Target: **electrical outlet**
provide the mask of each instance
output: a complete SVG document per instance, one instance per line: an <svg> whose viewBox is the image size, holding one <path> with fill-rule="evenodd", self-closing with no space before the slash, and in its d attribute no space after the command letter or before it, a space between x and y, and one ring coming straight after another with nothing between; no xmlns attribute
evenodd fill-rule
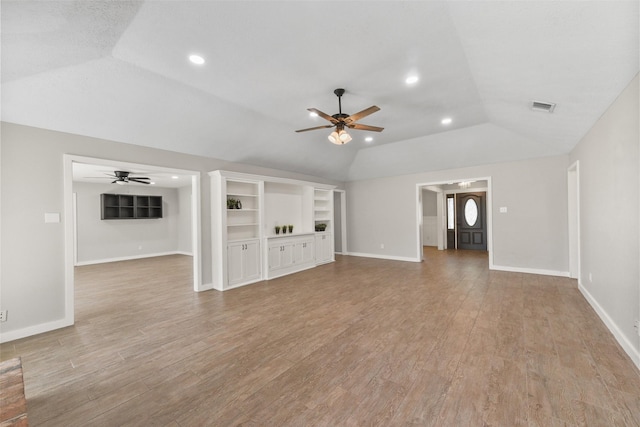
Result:
<svg viewBox="0 0 640 427"><path fill-rule="evenodd" d="M0 322L5 322L7 321L7 317L8 311L6 310L1 310L0 313Z"/></svg>
<svg viewBox="0 0 640 427"><path fill-rule="evenodd" d="M382 249L384 249L384 245L382 242L380 245L381 250Z"/></svg>
<svg viewBox="0 0 640 427"><path fill-rule="evenodd" d="M639 320L635 320L634 323L634 327L636 330L637 335L640 336L640 322Z"/></svg>

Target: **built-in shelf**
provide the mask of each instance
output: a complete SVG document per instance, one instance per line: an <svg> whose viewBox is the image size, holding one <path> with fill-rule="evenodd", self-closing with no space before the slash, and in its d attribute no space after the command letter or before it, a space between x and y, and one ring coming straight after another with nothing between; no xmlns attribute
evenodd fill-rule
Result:
<svg viewBox="0 0 640 427"><path fill-rule="evenodd" d="M297 272L333 260L333 186L291 179L261 176L227 171L214 171L209 173L212 179L212 225L213 287L221 291L255 282ZM275 234L275 227L293 226L293 232ZM316 232L316 226L321 223L327 224L323 232Z"/></svg>

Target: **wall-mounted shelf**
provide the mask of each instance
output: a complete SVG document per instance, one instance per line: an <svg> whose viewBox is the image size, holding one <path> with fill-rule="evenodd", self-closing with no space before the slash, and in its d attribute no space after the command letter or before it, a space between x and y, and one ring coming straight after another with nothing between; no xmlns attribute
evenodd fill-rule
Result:
<svg viewBox="0 0 640 427"><path fill-rule="evenodd" d="M101 196L101 220L124 219L158 219L163 217L163 213L162 196L134 195L126 194L113 194L103 193Z"/></svg>

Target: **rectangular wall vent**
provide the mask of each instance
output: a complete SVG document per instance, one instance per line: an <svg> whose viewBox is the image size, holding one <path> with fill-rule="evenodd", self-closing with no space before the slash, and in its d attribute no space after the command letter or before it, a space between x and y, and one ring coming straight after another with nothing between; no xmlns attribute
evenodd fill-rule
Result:
<svg viewBox="0 0 640 427"><path fill-rule="evenodd" d="M541 111L551 113L554 111L556 104L552 103L543 102L537 101L532 101L531 104L531 109L535 111Z"/></svg>

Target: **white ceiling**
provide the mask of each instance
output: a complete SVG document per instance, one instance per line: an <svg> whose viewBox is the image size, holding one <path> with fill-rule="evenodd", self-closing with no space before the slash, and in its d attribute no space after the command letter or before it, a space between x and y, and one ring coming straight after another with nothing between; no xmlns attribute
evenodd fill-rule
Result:
<svg viewBox="0 0 640 427"><path fill-rule="evenodd" d="M2 117L4 121L342 180L349 180L568 153L639 71L638 1L422 1L298 1L12 1L2 0ZM322 118L310 118L306 109L312 106L332 115L339 109L333 89L344 86L343 109L348 115L377 104L382 110L363 119L361 123L384 127L382 134L352 130L353 142L339 147L328 142L329 129L300 133L293 130L327 124ZM554 114L534 112L528 106L532 100L558 103ZM200 53L207 61L202 67L187 61L190 53ZM408 87L403 80L413 72L421 78L417 84ZM448 127L439 123L446 115L454 120ZM371 144L363 142L367 135L375 137Z"/></svg>
<svg viewBox="0 0 640 427"><path fill-rule="evenodd" d="M130 177L145 177L149 178L149 184L143 184L131 181L126 184L127 186L140 187L145 187L149 186L169 188L178 188L192 185L192 175L182 172L164 170L160 168L153 168L135 165L112 162L103 162L109 164L93 164L89 163L73 162L72 167L72 173L73 181L90 183L95 184L113 184L114 189L119 188L118 184L113 183L115 171L125 171L130 172Z"/></svg>

